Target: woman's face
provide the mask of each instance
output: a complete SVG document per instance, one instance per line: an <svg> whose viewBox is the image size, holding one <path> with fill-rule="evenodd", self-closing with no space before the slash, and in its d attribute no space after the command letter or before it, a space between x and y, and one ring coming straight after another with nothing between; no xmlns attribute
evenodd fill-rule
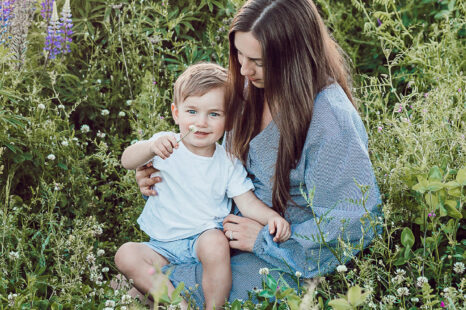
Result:
<svg viewBox="0 0 466 310"><path fill-rule="evenodd" d="M234 39L234 45L237 50L238 60L241 66L241 75L245 76L252 84L258 88L264 88L263 62L262 59L262 51L260 43L252 34L251 32L235 32Z"/></svg>

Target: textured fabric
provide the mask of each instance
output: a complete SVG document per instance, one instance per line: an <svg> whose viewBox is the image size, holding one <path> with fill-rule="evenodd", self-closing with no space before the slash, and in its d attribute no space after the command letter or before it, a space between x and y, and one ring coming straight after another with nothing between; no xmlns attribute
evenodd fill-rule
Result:
<svg viewBox="0 0 466 310"><path fill-rule="evenodd" d="M332 252L338 245L339 238L364 247L368 245L376 233L370 227L369 222L362 217L366 214L374 216L379 215L380 196L367 149L367 135L361 119L340 86L336 84L332 84L318 94L315 100L313 116L304 147L302 157L296 168L290 172L290 193L293 199L299 206L290 205L287 209L285 217L291 224L293 236L287 241L279 244L273 242L266 225L259 234L254 246L253 253L238 252L232 256L232 269L233 283L230 300L248 298L247 292L255 287L261 287L262 276L258 274L259 268L266 267L281 270L288 284L295 285L288 275L299 271L306 279L331 272L341 263ZM246 167L254 184L257 197L270 206L272 198L272 187L271 180L274 173L279 137L278 129L273 122L251 141ZM194 288L197 282L200 286L191 293L198 306L204 303L201 284L202 268L200 264L174 266L169 277L175 286L182 281L189 287ZM362 194L355 182L369 186L364 206L355 202L362 199ZM312 205L308 205L302 194L313 192ZM338 258L343 262L349 260L347 256ZM324 238L323 242L319 230L323 232ZM359 252L355 249L352 254Z"/></svg>
<svg viewBox="0 0 466 310"><path fill-rule="evenodd" d="M172 264L177 264L188 263L188 264L200 262L196 252L196 246L199 236L203 233L200 233L193 236L186 238L178 240L170 241L159 241L152 238L147 242L142 242L156 252L164 257Z"/></svg>
<svg viewBox="0 0 466 310"><path fill-rule="evenodd" d="M170 157L164 160L157 156L152 159L153 165L158 171L164 181L155 185L158 195L149 197L141 215L137 220L142 230L152 238L161 241L172 241L186 238L200 233L208 229L221 228L223 219L230 213L232 203L230 198L238 196L254 188L240 160L229 157L223 146L216 144L216 148L212 157L199 156L191 152L181 141L178 149L174 150ZM163 135L173 135L173 133L163 132L152 136L151 141Z"/></svg>

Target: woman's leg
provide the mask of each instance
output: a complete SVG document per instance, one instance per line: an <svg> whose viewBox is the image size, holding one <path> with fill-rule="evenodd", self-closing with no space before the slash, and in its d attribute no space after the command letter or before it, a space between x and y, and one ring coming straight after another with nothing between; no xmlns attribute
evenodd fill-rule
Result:
<svg viewBox="0 0 466 310"><path fill-rule="evenodd" d="M222 231L217 229L213 229L205 232L200 235L196 245L196 253L203 266L202 284L206 305L206 309L219 309L229 297L231 286L231 279L230 252L229 244Z"/></svg>
<svg viewBox="0 0 466 310"><path fill-rule="evenodd" d="M151 274L150 270L155 266L160 268L168 264L168 262L164 257L153 250L145 244L133 242L129 242L124 244L120 247L115 255L115 263L120 272L124 274L127 279L132 279L134 287L137 290L132 289L128 292L134 297L138 297L139 293L145 294L149 293L162 285L167 285L169 296L174 289L172 284L165 275L161 274L155 275ZM182 308L187 308L187 304L183 301Z"/></svg>

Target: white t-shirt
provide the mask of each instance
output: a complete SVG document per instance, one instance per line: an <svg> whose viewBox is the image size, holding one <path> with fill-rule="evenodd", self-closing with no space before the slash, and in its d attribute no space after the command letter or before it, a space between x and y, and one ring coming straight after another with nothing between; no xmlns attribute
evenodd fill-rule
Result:
<svg viewBox="0 0 466 310"><path fill-rule="evenodd" d="M212 157L199 156L191 152L181 141L178 149L174 149L170 157L164 160L157 156L152 159L153 166L158 169L163 181L156 184L157 196L150 196L142 212L137 221L143 231L147 233L150 237L160 241L172 241L189 237L209 229L222 227L222 220L229 214L231 207L231 199L255 188L247 176L247 172L239 159L231 158L223 147L217 143L215 151ZM150 140L154 140L163 135L173 135L169 132L162 132L154 135ZM176 134L177 140L180 134Z"/></svg>

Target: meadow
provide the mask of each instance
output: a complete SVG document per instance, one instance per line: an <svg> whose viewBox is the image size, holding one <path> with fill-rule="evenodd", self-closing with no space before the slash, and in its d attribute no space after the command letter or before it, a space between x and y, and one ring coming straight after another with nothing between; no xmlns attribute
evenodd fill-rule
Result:
<svg viewBox="0 0 466 310"><path fill-rule="evenodd" d="M117 274L113 258L118 247L126 241L144 241L148 238L139 230L136 220L145 203L134 180L134 171L127 171L120 164L121 153L130 143L150 137L153 132L175 128L169 112L174 81L187 65L202 61L211 61L228 66L228 32L230 21L244 0L8 0L2 0L0 10L0 221L0 309L143 309L141 303L109 285ZM451 0L315 0L332 34L346 53L353 72L353 91L369 136L370 154L383 199L383 217L366 219L384 230L372 244L334 272L304 283L299 290L290 289L281 279L273 279L263 269L264 287L251 291L249 300L238 300L226 305L230 309L466 309L466 225L465 218L466 178L466 102L465 98L466 2ZM162 291L154 293L160 308L176 309L183 286L170 297ZM335 253L351 253L351 246L341 239Z"/></svg>

